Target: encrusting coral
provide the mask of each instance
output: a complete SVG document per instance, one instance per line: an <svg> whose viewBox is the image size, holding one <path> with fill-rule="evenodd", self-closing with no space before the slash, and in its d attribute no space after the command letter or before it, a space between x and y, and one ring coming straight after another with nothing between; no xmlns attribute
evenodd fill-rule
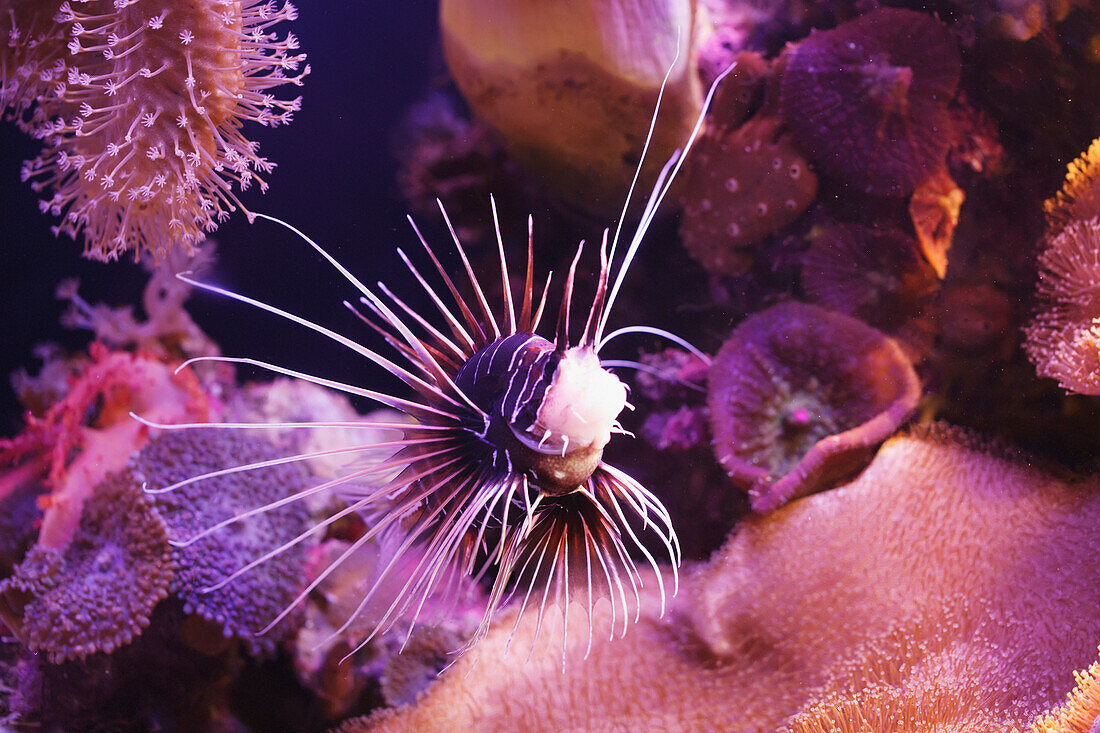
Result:
<svg viewBox="0 0 1100 733"><path fill-rule="evenodd" d="M921 730L939 725L962 731L1024 727L1061 700L1074 682L1070 671L1093 660L1100 627L1100 586L1080 580L1096 575L1096 554L1082 550L1100 542L1100 492L1095 480L1070 484L1029 465L1025 459L952 428L937 427L887 441L869 468L845 487L799 500L774 513L749 519L711 562L689 573L669 615L662 619L651 591L641 621L621 639L587 638L586 625L570 618L566 669L563 673L560 645L542 639L527 658L535 631L533 620L524 620L513 635L507 618L483 641L476 653L458 661L413 704L344 726L345 731L672 729L682 731ZM888 702L877 729L863 701Z"/></svg>
<svg viewBox="0 0 1100 733"><path fill-rule="evenodd" d="M864 192L895 196L905 196L942 165L953 136L947 107L960 78L961 63L956 41L943 24L926 14L904 9L879 8L828 31L816 31L787 50L780 81L780 111L799 142L808 150L819 169Z"/></svg>
<svg viewBox="0 0 1100 733"><path fill-rule="evenodd" d="M858 320L816 306L790 302L753 315L738 325L719 351L710 368L708 396L714 453L733 481L749 492L754 511L767 512L793 499L826 488L866 463L872 449L895 432L916 407L922 389L911 363L894 340Z"/></svg>
<svg viewBox="0 0 1100 733"><path fill-rule="evenodd" d="M292 33L281 39L267 30L275 23L297 17L290 2L277 8L272 0L206 0L189 4L169 0L32 2L6 0L0 4L0 23L7 24L7 47L0 54L0 112L13 117L22 129L43 141L43 153L23 166L22 177L45 195L39 207L60 219L55 232L83 238L87 256L111 260L128 250L160 256L176 246L188 251L232 211L243 207L234 191L256 183L263 189L274 164L256 154L257 144L244 136L240 129L245 120L268 126L285 124L300 105L300 99L280 101L269 90L287 83L300 84L310 67L291 77L304 59Z"/></svg>
<svg viewBox="0 0 1100 733"><path fill-rule="evenodd" d="M30 650L45 652L53 663L84 657L95 652L110 652L132 641L148 623L154 606L167 595L172 566L166 528L128 472L123 470L100 483L85 503L74 538L62 549L38 543L15 569L14 574L0 583L0 615Z"/></svg>

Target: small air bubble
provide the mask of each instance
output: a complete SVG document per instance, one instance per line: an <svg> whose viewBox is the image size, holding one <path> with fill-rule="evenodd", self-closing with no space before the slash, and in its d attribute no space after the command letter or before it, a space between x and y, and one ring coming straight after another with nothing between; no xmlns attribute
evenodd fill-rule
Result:
<svg viewBox="0 0 1100 733"><path fill-rule="evenodd" d="M759 216L763 216L767 215L768 211L768 205L764 202L759 202L756 207L756 211Z"/></svg>
<svg viewBox="0 0 1100 733"><path fill-rule="evenodd" d="M738 224L734 222L732 222L727 225L726 229L726 233L731 237L735 237L739 236L740 232L740 228Z"/></svg>
<svg viewBox="0 0 1100 733"><path fill-rule="evenodd" d="M775 157L772 162L772 169L778 171L783 167L783 160L779 157Z"/></svg>
<svg viewBox="0 0 1100 733"><path fill-rule="evenodd" d="M794 179L798 179L801 174L801 166L797 164L792 164L789 168L789 174L790 178Z"/></svg>
<svg viewBox="0 0 1100 733"><path fill-rule="evenodd" d="M739 181L735 178L731 177L726 180L725 185L725 189L729 192L733 193L738 191L739 187Z"/></svg>
<svg viewBox="0 0 1100 733"><path fill-rule="evenodd" d="M699 203L699 210L702 212L709 212L712 207L711 201L707 198L703 198Z"/></svg>

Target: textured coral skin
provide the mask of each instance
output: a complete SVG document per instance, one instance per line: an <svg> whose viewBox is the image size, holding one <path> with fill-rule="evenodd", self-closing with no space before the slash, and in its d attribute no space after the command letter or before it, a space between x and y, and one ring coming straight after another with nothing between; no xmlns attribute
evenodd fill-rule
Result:
<svg viewBox="0 0 1100 733"><path fill-rule="evenodd" d="M294 538L308 528L308 513L300 501L281 509L250 517L190 546L173 548L173 560L176 567L171 592L184 601L184 612L197 614L216 625L223 635L243 638L254 653L273 652L277 643L295 631L293 623L283 623L268 634L256 635L292 602L305 583L305 556L310 542L300 543L220 589L204 592L205 587L213 585L252 560ZM306 487L301 471L293 463L264 470L233 474L203 481L174 491L152 496L154 506L166 524L173 540L184 540L236 514L283 498ZM210 429L169 433L152 440L133 461L133 469L141 484L154 489L203 473L281 457L281 453L262 436Z"/></svg>
<svg viewBox="0 0 1100 733"><path fill-rule="evenodd" d="M710 564L699 567L684 583L670 619L660 620L650 605L624 639L594 638L588 658L583 624L570 620L568 667L562 672L560 647L543 639L528 661L533 624L523 623L504 657L510 626L506 621L480 645L480 656L461 659L414 704L346 727L346 731L552 730L802 731L833 730L813 720L840 720L835 730L865 730L860 721L873 720L874 708L908 713L908 728L950 724L950 730L1004 730L1028 726L1037 715L1061 702L1074 683L1071 671L1095 659L1095 639L1100 632L1100 587L1080 579L1094 577L1097 557L1086 549L1100 542L1100 486L1064 482L999 449L952 429L938 428L890 440L860 478L837 490L803 499L770 515L749 520Z"/></svg>
<svg viewBox="0 0 1100 733"><path fill-rule="evenodd" d="M153 607L167 595L172 566L167 531L128 470L106 478L86 502L72 542L60 549L39 544L30 552L11 577L0 583L0 602L5 618L32 651L44 651L52 663L84 657L95 652L110 652L132 641L149 622Z"/></svg>
<svg viewBox="0 0 1100 733"><path fill-rule="evenodd" d="M712 273L743 275L752 262L746 247L794 222L813 201L817 193L817 177L776 117L754 118L732 132L708 131L701 139L691 158L691 166L682 201L685 213L680 230L683 243L693 257Z"/></svg>

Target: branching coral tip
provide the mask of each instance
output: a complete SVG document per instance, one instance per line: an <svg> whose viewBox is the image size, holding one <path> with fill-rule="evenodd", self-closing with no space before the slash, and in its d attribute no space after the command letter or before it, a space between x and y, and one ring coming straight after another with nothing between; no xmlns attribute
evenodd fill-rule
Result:
<svg viewBox="0 0 1100 733"><path fill-rule="evenodd" d="M628 474L602 461L603 448L614 433L623 432L616 419L627 402L627 387L600 363L598 353L613 337L634 332L663 333L649 327L629 327L605 335L610 310L660 202L667 193L685 157L678 152L665 164L648 198L637 229L622 254L617 249L621 226L638 177L631 186L613 237L606 229L601 243L599 280L580 339L573 343L569 331L574 279L584 243L579 246L566 278L553 341L536 334L547 304L550 277L537 289L533 271L533 223L529 216L527 266L518 310L513 296L495 201L490 200L498 248L504 307L495 313L444 208L438 204L474 297L466 299L412 219L408 218L443 288L432 284L403 252L398 253L434 306L444 326L437 327L380 283L370 289L304 233L273 217L257 214L294 232L319 253L360 293L359 304L344 304L386 339L397 355L386 356L325 327L258 300L183 277L190 284L276 314L330 338L391 373L415 394L409 398L327 379L252 359L213 357L193 358L248 364L362 397L409 415L413 424L367 421L343 426L402 430L392 456L239 515L236 520L336 489L348 504L276 550L255 559L218 583L219 587L356 512L365 519L367 530L325 568L271 624L280 622L361 546L384 538L396 549L355 611L334 634L343 634L368 605L377 606L383 584L399 587L358 649L397 623L411 632L430 597L457 586L462 576L492 581L484 616L466 649L483 637L496 610L515 596L520 612L537 609L539 626L550 604L580 602L588 608L590 640L594 603L605 597L612 606L611 635L626 632L631 614L637 619L643 578L632 554L650 565L664 606L666 579L642 536L655 534L670 565L674 593L681 550L669 516L659 499ZM267 461L215 471L149 492L173 491L212 477L273 465ZM208 426L227 430L333 426L330 422L285 424L222 423ZM682 153L687 154L698 135L714 91L731 67L713 83ZM232 518L175 543L190 543L230 525ZM307 461L319 454L302 452L277 462ZM374 443L346 447L347 453L378 449ZM197 425L154 426L182 430Z"/></svg>

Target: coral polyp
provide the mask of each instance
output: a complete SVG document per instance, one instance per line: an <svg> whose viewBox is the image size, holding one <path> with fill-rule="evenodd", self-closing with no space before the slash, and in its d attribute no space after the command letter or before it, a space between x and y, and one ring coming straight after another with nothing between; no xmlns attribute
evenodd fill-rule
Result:
<svg viewBox="0 0 1100 733"><path fill-rule="evenodd" d="M4 85L0 95L0 113L10 110L25 130L44 142L43 152L23 166L22 177L44 195L39 208L60 220L54 231L84 240L86 255L109 260L128 250L160 256L176 246L188 250L241 204L235 191L255 184L264 190L275 164L257 155L257 144L240 132L245 120L269 127L286 123L300 106L300 98L279 101L270 90L287 83L298 84L309 71L292 33L282 39L267 30L272 24L297 17L294 5L263 0L204 0L190 5L157 0L109 3L103 0L66 1L51 10L50 3L19 3L0 22L7 21L9 47L0 56Z"/></svg>

